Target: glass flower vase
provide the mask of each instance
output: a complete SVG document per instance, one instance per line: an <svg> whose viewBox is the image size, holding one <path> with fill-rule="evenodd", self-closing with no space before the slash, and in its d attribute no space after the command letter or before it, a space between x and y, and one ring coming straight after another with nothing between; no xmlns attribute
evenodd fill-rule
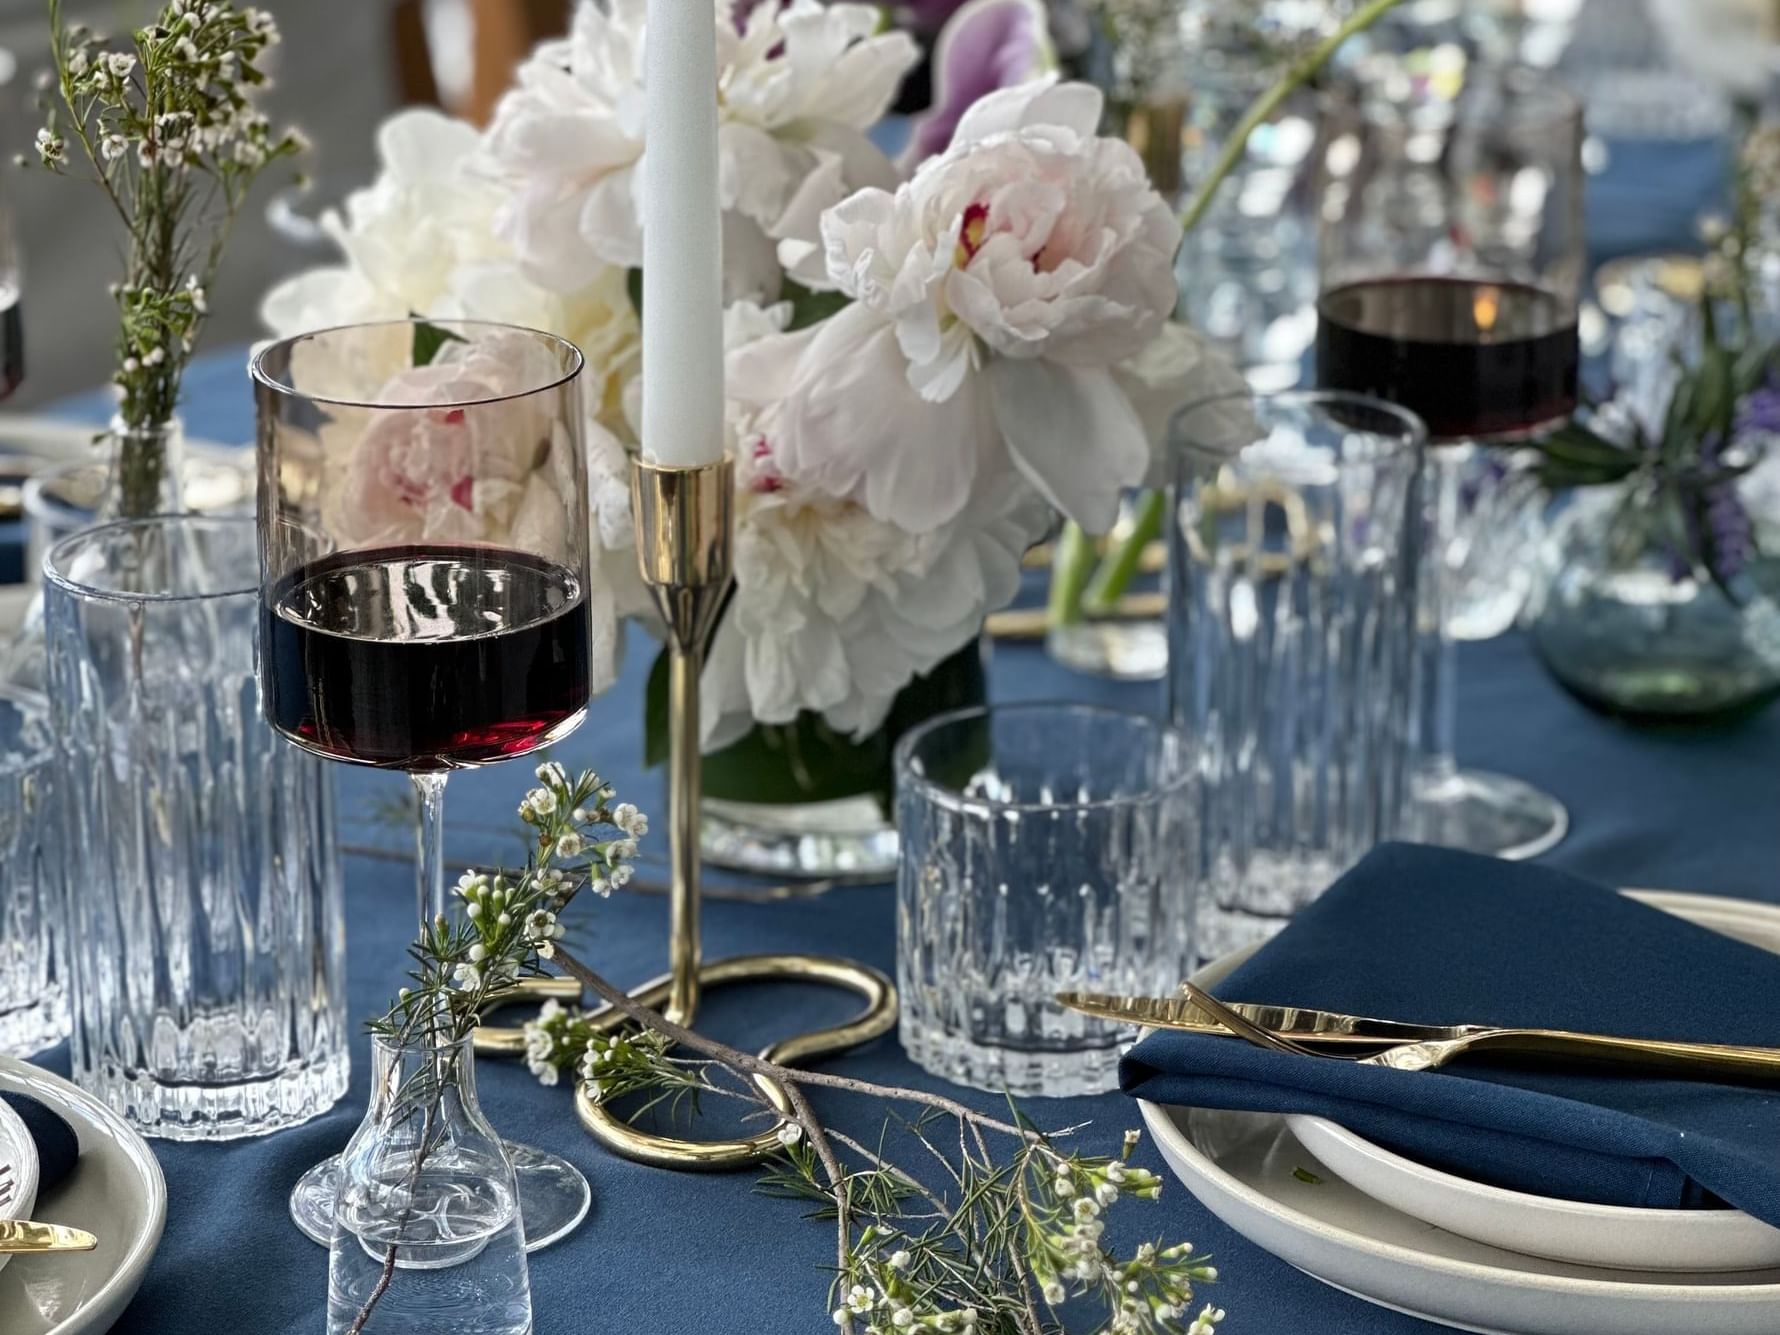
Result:
<svg viewBox="0 0 1780 1335"><path fill-rule="evenodd" d="M714 865L757 874L813 880L880 881L894 877L898 863L897 833L889 812L894 746L904 733L935 715L984 703L986 698L985 642L973 641L901 690L881 726L860 738L830 727L820 716L806 712L787 724L757 725L737 741L704 757L701 843L705 859ZM665 682L650 681L649 750L652 761L665 757Z"/></svg>
<svg viewBox="0 0 1780 1335"><path fill-rule="evenodd" d="M343 1152L329 1265L328 1334L340 1335L523 1335L531 1330L532 1313L525 1245L513 1166L478 1104L472 1041L441 1042L429 1034L404 1042L374 1037L371 1094L366 1116Z"/></svg>
<svg viewBox="0 0 1780 1335"><path fill-rule="evenodd" d="M1780 695L1780 539L1756 529L1733 569L1720 568L1714 576L1676 549L1684 530L1656 479L1642 475L1619 485L1581 490L1570 500L1553 527L1527 619L1532 644L1545 667L1573 695L1595 709L1631 720L1658 723L1714 720L1754 711Z"/></svg>

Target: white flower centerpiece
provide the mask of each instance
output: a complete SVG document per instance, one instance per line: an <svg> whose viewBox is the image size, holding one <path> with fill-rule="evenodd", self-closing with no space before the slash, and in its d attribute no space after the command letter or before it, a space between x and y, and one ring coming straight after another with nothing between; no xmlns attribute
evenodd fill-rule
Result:
<svg viewBox="0 0 1780 1335"><path fill-rule="evenodd" d="M895 736L924 716L982 698L979 638L985 616L1014 599L1023 555L1062 515L1096 532L1113 522L1122 491L1145 481L1169 410L1205 390L1212 365L1192 332L1171 322L1180 225L1125 141L1100 135L1101 94L1046 73L975 100L940 153L898 166L869 139L918 53L869 6L799 0L738 15L726 0L716 4L730 445L737 467L736 593L716 634L703 680L707 797L798 807L789 844L813 827L808 803L849 802L862 839L878 838ZM267 296L263 314L277 333L404 314L497 319L550 330L582 345L597 389L588 405L597 537L610 601L618 615L647 616L632 550L626 459L638 441L640 182L650 162L642 131L645 0L584 0L567 37L538 46L484 132L427 111L402 112L382 129L383 176L325 219L343 262L292 279ZM651 756L665 750L665 689L657 671L649 704Z"/></svg>

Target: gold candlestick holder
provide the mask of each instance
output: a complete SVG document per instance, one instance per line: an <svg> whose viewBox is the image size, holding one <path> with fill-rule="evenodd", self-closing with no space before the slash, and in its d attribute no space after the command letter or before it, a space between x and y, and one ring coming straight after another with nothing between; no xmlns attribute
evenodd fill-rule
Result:
<svg viewBox="0 0 1780 1335"><path fill-rule="evenodd" d="M730 461L687 467L632 462L632 503L641 572L666 625L670 725L668 819L670 878L669 971L630 994L680 1025L693 1025L703 989L764 982L820 983L856 993L865 1004L854 1018L842 1024L789 1037L765 1048L759 1055L775 1063L788 1064L842 1051L884 1035L897 1021L897 996L893 982L878 970L846 959L802 954L768 954L703 961L700 928L700 844L701 776L699 684L708 643L732 588L733 466ZM753 1164L782 1148L775 1127L751 1136L715 1141L687 1140L634 1128L577 1089L576 1110L587 1131L612 1150L639 1162L679 1169L719 1169ZM484 1029L478 1036L479 1050L505 1053L524 1050L519 1031ZM629 1020L609 1005L588 1017L602 1030L620 1029ZM759 1078L761 1089L783 1113L791 1109L781 1086ZM572 982L547 980L536 995L579 994Z"/></svg>

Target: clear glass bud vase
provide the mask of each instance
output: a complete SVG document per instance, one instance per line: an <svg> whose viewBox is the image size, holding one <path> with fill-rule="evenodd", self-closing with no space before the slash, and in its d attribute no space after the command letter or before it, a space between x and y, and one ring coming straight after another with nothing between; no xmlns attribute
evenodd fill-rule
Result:
<svg viewBox="0 0 1780 1335"><path fill-rule="evenodd" d="M115 415L99 444L110 458L88 458L32 477L25 487L25 509L29 520L26 578L37 585L44 555L58 541L90 527L120 519L184 513L183 484L185 437L182 421L177 416L157 425L133 427ZM11 642L0 646L0 685L41 694L46 688L46 647L41 590L32 599Z"/></svg>
<svg viewBox="0 0 1780 1335"><path fill-rule="evenodd" d="M329 1335L522 1335L533 1328L528 1273L514 1170L478 1103L470 1039L441 1044L429 1035L404 1045L374 1038L371 1105L343 1155L329 1270Z"/></svg>

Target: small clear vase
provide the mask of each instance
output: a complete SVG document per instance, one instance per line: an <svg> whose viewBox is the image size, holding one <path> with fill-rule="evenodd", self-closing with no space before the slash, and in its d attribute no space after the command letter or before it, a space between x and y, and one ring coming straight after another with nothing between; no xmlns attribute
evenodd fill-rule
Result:
<svg viewBox="0 0 1780 1335"><path fill-rule="evenodd" d="M1634 722L1663 723L1704 722L1752 713L1780 696L1780 558L1774 535L1758 531L1752 554L1734 579L1711 580L1675 552L1675 532L1654 478L1638 477L1618 486L1587 489L1574 495L1554 526L1526 622L1530 639L1545 668L1572 694L1590 707Z"/></svg>
<svg viewBox="0 0 1780 1335"><path fill-rule="evenodd" d="M343 1153L329 1266L328 1334L333 1335L524 1335L533 1328L528 1272L514 1170L477 1100L472 1043L468 1038L445 1044L426 1034L409 1043L374 1038L371 1097L366 1116Z"/></svg>
<svg viewBox="0 0 1780 1335"><path fill-rule="evenodd" d="M182 421L176 417L152 427L132 427L114 416L102 441L109 452L109 460L93 458L34 475L25 485L24 504L28 522L26 580L37 586L45 553L59 541L85 529L122 518L185 513L182 485L185 459L185 437ZM33 598L11 643L0 648L0 685L42 693L46 688L46 648L41 589ZM145 507L130 515L126 501L141 500ZM128 487L121 481L127 465L132 481Z"/></svg>

